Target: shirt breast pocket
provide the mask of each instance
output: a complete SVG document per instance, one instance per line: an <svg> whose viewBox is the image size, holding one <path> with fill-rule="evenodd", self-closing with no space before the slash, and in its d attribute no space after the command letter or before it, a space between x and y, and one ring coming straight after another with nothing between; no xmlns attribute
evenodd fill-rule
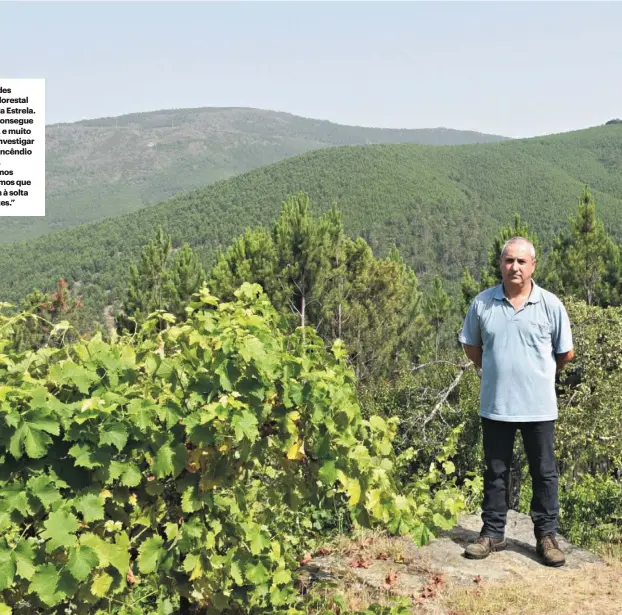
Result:
<svg viewBox="0 0 622 615"><path fill-rule="evenodd" d="M547 323L541 323L534 321L525 321L520 323L519 328L521 336L526 345L543 350L551 350L552 346L551 333L551 326Z"/></svg>

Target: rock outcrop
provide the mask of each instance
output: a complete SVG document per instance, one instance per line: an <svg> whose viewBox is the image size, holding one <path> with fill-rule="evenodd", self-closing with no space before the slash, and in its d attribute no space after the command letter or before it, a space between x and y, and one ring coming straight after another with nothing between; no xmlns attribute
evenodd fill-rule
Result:
<svg viewBox="0 0 622 615"><path fill-rule="evenodd" d="M478 515L469 515L461 518L458 526L450 531L444 532L429 544L419 549L409 537L403 537L386 539L384 544L375 548L370 540L346 550L318 556L303 567L309 582L326 582L337 585L354 583L372 590L385 591L389 588L392 593L417 597L435 594L435 587L478 584L486 582L525 581L541 576L543 572L558 575L562 584L564 576L588 566L605 565L603 561L595 555L571 544L559 535L559 542L566 555L565 567L549 569L543 566L536 555L532 521L529 516L510 510L506 533L509 544L507 550L493 554L484 560L471 560L464 557L464 548L479 535L481 520ZM379 552L379 548L392 553Z"/></svg>

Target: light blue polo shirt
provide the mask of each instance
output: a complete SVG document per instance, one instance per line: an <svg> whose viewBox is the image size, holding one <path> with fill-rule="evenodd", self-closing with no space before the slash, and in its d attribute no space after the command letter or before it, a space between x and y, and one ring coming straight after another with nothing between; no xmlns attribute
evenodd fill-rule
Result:
<svg viewBox="0 0 622 615"><path fill-rule="evenodd" d="M459 339L464 344L482 347L482 374L480 400L480 415L486 418L503 421L521 422L557 420L558 413L555 385L556 362L555 355L570 351L573 347L570 323L565 307L555 295L543 289L533 282L532 291L523 308L516 311L504 294L502 283L486 290L475 297L467 313Z"/></svg>

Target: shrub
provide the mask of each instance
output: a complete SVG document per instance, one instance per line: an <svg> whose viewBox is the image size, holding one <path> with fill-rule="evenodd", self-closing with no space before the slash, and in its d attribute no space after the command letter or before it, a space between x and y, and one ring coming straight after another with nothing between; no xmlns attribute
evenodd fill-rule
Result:
<svg viewBox="0 0 622 615"><path fill-rule="evenodd" d="M572 542L585 547L594 547L600 542L618 542L622 540L622 483L609 476L600 474L595 476L586 474L578 481L560 490L560 532Z"/></svg>
<svg viewBox="0 0 622 615"><path fill-rule="evenodd" d="M410 492L400 492L394 476L396 461L392 444L397 421L361 415L352 371L345 364L346 351L338 341L329 353L312 330L284 335L278 327L278 316L258 286L243 284L231 303L220 303L204 286L190 305L187 320L179 326L171 314L155 313L134 335L105 342L99 335L59 347L16 353L9 351L11 335L21 315L0 319L0 613L74 613L135 615L168 614L184 600L207 612L274 612L294 609L297 599L293 574L305 540L315 529L310 509L346 506L352 522L369 526L382 522L394 533L410 533L421 543L431 536L434 524L452 526L464 503L454 487L443 488L445 476L453 471L447 458L443 471L430 467L425 498L416 482ZM57 333L66 329L66 323L57 324ZM160 331L162 318L171 325Z"/></svg>

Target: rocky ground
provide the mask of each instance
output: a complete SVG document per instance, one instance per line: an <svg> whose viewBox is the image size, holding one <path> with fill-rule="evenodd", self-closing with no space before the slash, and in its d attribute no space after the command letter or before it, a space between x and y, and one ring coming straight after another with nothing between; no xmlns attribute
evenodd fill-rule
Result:
<svg viewBox="0 0 622 615"><path fill-rule="evenodd" d="M351 609L362 609L371 601L390 602L394 596L408 596L413 602L413 611L438 615L538 615L542 613L612 615L622 615L622 567L577 547L559 536L559 542L566 555L566 566L554 569L543 566L536 555L532 521L528 516L510 510L507 529L508 549L478 561L463 557L464 547L477 538L481 525L480 516L472 515L461 518L459 526L441 535L423 548L419 548L407 537L392 538L376 534L363 535L357 540L343 541L322 550L303 566L304 580L309 588L326 587L345 595Z"/></svg>

